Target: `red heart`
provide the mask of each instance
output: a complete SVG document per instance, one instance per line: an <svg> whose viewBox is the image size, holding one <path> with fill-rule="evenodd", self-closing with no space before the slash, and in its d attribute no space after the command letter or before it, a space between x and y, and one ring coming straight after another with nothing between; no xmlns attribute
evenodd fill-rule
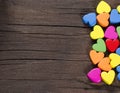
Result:
<svg viewBox="0 0 120 93"><path fill-rule="evenodd" d="M106 39L106 46L109 52L113 52L118 48L119 44L119 40L117 39L112 40L110 39Z"/></svg>

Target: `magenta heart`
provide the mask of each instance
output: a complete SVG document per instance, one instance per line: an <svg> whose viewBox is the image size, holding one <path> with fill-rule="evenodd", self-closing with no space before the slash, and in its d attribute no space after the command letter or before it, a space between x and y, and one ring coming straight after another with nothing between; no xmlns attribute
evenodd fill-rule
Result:
<svg viewBox="0 0 120 93"><path fill-rule="evenodd" d="M87 76L92 82L97 83L101 82L101 69L99 68L96 68L92 69L92 70L88 72Z"/></svg>
<svg viewBox="0 0 120 93"><path fill-rule="evenodd" d="M110 26L106 29L105 34L105 38L112 39L117 39L118 35L116 31L115 32L115 27L114 26Z"/></svg>

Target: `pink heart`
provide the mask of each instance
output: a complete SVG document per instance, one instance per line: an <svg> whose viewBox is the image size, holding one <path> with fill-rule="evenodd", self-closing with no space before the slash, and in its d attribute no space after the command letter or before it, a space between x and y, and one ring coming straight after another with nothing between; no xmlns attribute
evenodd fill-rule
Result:
<svg viewBox="0 0 120 93"><path fill-rule="evenodd" d="M118 35L116 31L115 32L115 27L114 26L110 26L106 29L105 34L105 38L112 39L117 39Z"/></svg>
<svg viewBox="0 0 120 93"><path fill-rule="evenodd" d="M87 76L92 82L97 83L101 82L101 69L99 68L96 68L92 69L92 70L88 72Z"/></svg>

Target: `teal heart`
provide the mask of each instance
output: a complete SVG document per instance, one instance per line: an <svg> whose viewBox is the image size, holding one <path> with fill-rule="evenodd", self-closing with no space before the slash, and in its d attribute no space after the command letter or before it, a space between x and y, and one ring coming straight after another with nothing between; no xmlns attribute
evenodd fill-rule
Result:
<svg viewBox="0 0 120 93"><path fill-rule="evenodd" d="M117 32L120 39L120 26L117 27Z"/></svg>
<svg viewBox="0 0 120 93"><path fill-rule="evenodd" d="M106 51L106 47L105 43L103 39L98 39L96 44L93 44L92 48L97 51L101 52L105 52Z"/></svg>

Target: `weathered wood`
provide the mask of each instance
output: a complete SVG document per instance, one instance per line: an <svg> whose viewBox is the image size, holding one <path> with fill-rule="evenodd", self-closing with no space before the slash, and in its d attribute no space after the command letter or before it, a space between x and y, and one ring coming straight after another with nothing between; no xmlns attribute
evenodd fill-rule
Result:
<svg viewBox="0 0 120 93"><path fill-rule="evenodd" d="M88 54L91 48L92 42L89 36L89 32L92 30L82 23L82 19L81 19L83 15L89 12L94 12L97 4L100 0L96 1L97 0L0 0L0 93L120 93L120 86L119 81L116 80L112 86L108 86L103 83L99 84L100 85L93 84L87 79L86 74L93 67L90 61ZM110 3L114 9L119 4L119 0L115 1L116 0L105 0Z"/></svg>

